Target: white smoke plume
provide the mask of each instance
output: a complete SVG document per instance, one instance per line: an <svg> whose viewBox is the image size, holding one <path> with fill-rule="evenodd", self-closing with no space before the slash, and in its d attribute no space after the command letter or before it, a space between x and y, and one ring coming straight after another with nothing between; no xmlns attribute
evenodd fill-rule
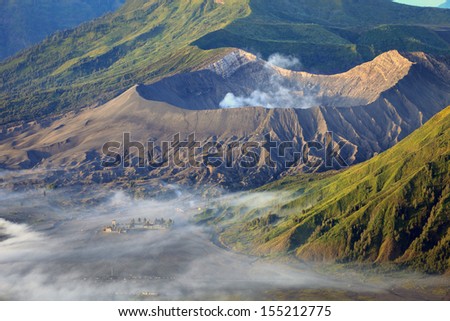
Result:
<svg viewBox="0 0 450 321"><path fill-rule="evenodd" d="M270 56L267 61L270 64L281 68L288 69L294 69L299 70L302 66L299 59L295 57L291 56L285 56L281 54L277 53L275 53Z"/></svg>
<svg viewBox="0 0 450 321"><path fill-rule="evenodd" d="M278 73L275 67L290 68L302 66L297 58L291 57L287 57L277 53L270 56L265 66L267 71L270 75L268 83L261 83L258 88L246 96L237 96L231 92L227 93L219 105L222 108L235 108L255 106L269 108L298 108L303 109L310 108L317 105L316 98L298 83L295 83L284 78Z"/></svg>

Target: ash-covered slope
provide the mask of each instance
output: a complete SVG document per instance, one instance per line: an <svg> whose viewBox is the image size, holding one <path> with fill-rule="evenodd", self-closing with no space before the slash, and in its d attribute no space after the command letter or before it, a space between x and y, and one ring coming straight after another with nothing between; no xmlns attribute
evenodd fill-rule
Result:
<svg viewBox="0 0 450 321"><path fill-rule="evenodd" d="M302 160L289 167L285 163L293 160L292 152L302 152L306 143L313 141L326 146L330 141L326 132L332 132L335 156L340 156L348 165L369 159L375 154L388 149L420 126L450 102L450 73L447 63L421 53L402 55L394 51L379 56L375 60L338 75L325 76L289 71L269 64L245 52L236 51L196 72L173 76L150 86L136 86L103 106L64 116L53 121L25 124L3 130L0 146L2 166L8 168L30 168L36 166L74 170L69 179L103 181L113 180L119 176L164 178L189 183L216 183L236 188L257 186L277 178L286 173L299 170L309 171L326 169L324 162L319 166L309 166L325 157L325 150L310 150L310 159ZM259 156L250 168L241 166L242 155L231 159L226 166L161 166L154 168L101 168L100 163L106 158L102 153L102 146L109 141L123 142L123 133L130 133L132 140L145 144L150 140L161 146L161 141L171 141L178 132L182 140L194 132L198 142L216 141L227 147L233 143L260 142ZM256 91L266 91L270 97L274 86L288 89L281 92L291 97L292 105L282 105L277 108L252 107L240 108L218 108L228 93L236 97L250 95ZM266 134L275 142L292 142L293 146L283 158L271 150L274 163L269 166L268 155L270 148ZM203 150L200 156L212 156L214 152ZM338 149L338 143L344 148Z"/></svg>
<svg viewBox="0 0 450 321"><path fill-rule="evenodd" d="M242 96L243 104L229 107L241 107L253 105L259 102L266 107L291 108L308 108L318 105L340 107L350 107L370 104L379 99L381 94L394 87L406 76L418 71L413 65L417 63L431 68L433 81L442 81L445 86L442 91L446 90L448 86L446 82L449 78L447 66L424 54L410 54L402 55L397 51L389 51L377 57L373 60L356 67L344 73L333 75L318 75L284 69L260 59L253 55L241 50L235 50L218 61L203 67L200 71L176 75L165 79L149 86L142 86L138 89L142 96L150 100L164 101L173 105L187 109L213 109L227 106L227 102L223 100L228 93L232 93L234 98ZM262 95L275 96L271 99L257 99L255 92Z"/></svg>
<svg viewBox="0 0 450 321"><path fill-rule="evenodd" d="M331 74L344 71L371 60L381 53L394 49L407 52L420 51L435 55L450 55L449 33L450 11L436 8L418 8L394 3L390 0L285 0L281 1L259 0L129 0L115 12L74 29L60 32L33 47L0 64L0 124L46 117L65 110L78 110L83 107L103 104L122 93L136 83L152 83L164 77L181 72L191 71L207 61L214 60L225 51L235 48L262 54L266 58L275 53L297 56L306 71Z"/></svg>
<svg viewBox="0 0 450 321"><path fill-rule="evenodd" d="M279 195L276 201L264 208L256 209L243 205L226 208L217 204L217 213L211 210L197 219L202 220L214 220L224 228L220 239L228 246L239 251L260 255L271 255L290 254L307 261L350 262L361 262L381 264L392 263L402 266L410 266L431 273L448 273L450 266L450 120L450 107L447 107L423 126L394 147L366 162L334 175L297 176L281 180L262 188L257 192ZM265 194L256 194L263 198Z"/></svg>
<svg viewBox="0 0 450 321"><path fill-rule="evenodd" d="M216 56L221 50L203 51L189 44L203 35L226 25L235 19L246 15L248 9L247 0L228 0L222 5L213 0L129 0L115 12L73 29L59 32L27 50L0 63L0 124L6 124L10 122L34 119L56 114L62 110L78 110L83 107L102 104L118 96L136 83L149 82L179 72L189 70Z"/></svg>

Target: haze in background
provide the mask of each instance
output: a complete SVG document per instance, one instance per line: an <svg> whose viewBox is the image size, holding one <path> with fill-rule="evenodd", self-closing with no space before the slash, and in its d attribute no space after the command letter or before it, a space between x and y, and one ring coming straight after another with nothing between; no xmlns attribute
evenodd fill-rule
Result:
<svg viewBox="0 0 450 321"><path fill-rule="evenodd" d="M115 10L124 3L124 0L48 0L31 1L29 0L9 1L2 1L0 3L0 61L21 51L41 41L48 36L58 31L67 30L85 22L90 21L107 13Z"/></svg>
<svg viewBox="0 0 450 321"><path fill-rule="evenodd" d="M446 1L440 0L397 0L393 2L395 2L410 5L428 7L437 7L444 3Z"/></svg>

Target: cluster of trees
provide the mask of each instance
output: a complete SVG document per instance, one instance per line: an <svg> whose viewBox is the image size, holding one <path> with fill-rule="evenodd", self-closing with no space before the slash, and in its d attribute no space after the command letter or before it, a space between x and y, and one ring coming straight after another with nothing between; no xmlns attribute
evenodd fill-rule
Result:
<svg viewBox="0 0 450 321"><path fill-rule="evenodd" d="M264 217L259 217L254 219L248 223L247 222L248 227L266 227L274 224L281 218L276 214L270 214Z"/></svg>

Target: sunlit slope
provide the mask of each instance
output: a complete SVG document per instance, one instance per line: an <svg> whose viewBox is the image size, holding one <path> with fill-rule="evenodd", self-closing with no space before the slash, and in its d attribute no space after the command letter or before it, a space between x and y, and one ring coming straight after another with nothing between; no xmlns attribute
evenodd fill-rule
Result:
<svg viewBox="0 0 450 321"><path fill-rule="evenodd" d="M325 73L347 70L388 50L421 51L438 55L446 55L450 52L448 27L450 23L450 13L445 10L434 8L418 8L392 3L387 0L358 1L354 0L333 1L291 0L276 1L258 0L227 0L223 1L205 0L128 0L126 4L115 13L71 30L60 32L27 51L0 64L0 123L38 118L64 110L104 103L134 85L140 83L150 83L169 75L197 68L229 52L229 47L237 47L267 56L276 52L298 56L307 71Z"/></svg>
<svg viewBox="0 0 450 321"><path fill-rule="evenodd" d="M213 0L162 0L130 0L115 13L73 29L57 33L36 46L0 64L0 123L21 119L29 119L42 116L68 108L75 108L106 101L134 85L191 68L206 63L211 58L224 51L202 51L190 45L195 40L208 33L225 26L235 19L248 14L247 1L237 0L229 0L220 5Z"/></svg>
<svg viewBox="0 0 450 321"><path fill-rule="evenodd" d="M358 261L382 263L393 262L412 266L430 272L443 272L449 269L450 239L450 107L448 107L421 128L388 151L366 162L334 175L292 177L281 180L260 190L266 192L273 192L281 196L268 207L254 209L243 206L222 208L214 219L226 226L221 236L222 242L237 250L262 255L292 254L301 259L312 261L333 261L343 262Z"/></svg>
<svg viewBox="0 0 450 321"><path fill-rule="evenodd" d="M223 47L238 47L254 53L259 53L266 57L274 52L278 52L299 57L307 71L330 73L341 72L370 59L383 52L394 49L402 51L422 51L434 54L450 54L448 38L450 23L450 12L435 8L421 8L394 3L390 0L285 0L279 1L251 0L250 5L252 12L248 17L235 21L225 28L209 34L196 42L201 48L207 49Z"/></svg>

